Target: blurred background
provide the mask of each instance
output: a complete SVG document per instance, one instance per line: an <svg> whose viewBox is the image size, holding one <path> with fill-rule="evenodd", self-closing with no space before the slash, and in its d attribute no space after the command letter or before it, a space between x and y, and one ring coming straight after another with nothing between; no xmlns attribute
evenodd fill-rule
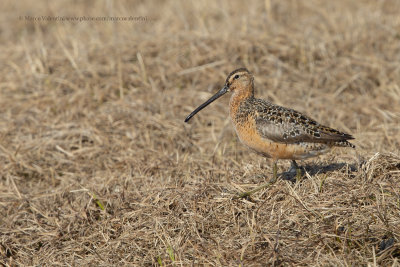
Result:
<svg viewBox="0 0 400 267"><path fill-rule="evenodd" d="M400 127L400 2L395 0L283 1L271 0L246 2L236 1L6 1L0 3L0 162L0 254L2 264L131 264L142 265L197 264L222 265L280 264L309 265L369 263L380 252L377 263L391 265L398 257L398 208L387 203L398 203ZM296 189L302 203L336 217L310 225L306 212L289 197L291 185L281 182L275 190L259 194L254 201L232 202L232 194L263 182L271 172L271 162L251 153L238 142L228 117L228 96L224 97L203 110L188 124L183 123L184 117L223 86L226 76L238 67L247 67L255 76L256 96L302 112L322 123L354 135L357 151L341 150L301 164L328 166L333 162L350 164L355 173L339 170L313 176ZM351 197L365 199L365 209L352 210ZM376 215L377 207L388 208L385 219ZM328 194L315 189L326 180ZM279 170L284 171L290 164L281 160ZM384 252L386 242L391 243L391 252ZM386 198L381 197L379 187L386 189ZM311 235L315 233L325 238L315 240ZM273 247L281 241L281 253ZM364 172L356 168L366 162Z"/></svg>

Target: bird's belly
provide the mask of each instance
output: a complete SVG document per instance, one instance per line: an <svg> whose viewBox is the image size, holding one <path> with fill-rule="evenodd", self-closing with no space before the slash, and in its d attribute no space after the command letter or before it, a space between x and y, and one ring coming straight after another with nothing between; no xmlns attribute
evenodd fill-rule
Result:
<svg viewBox="0 0 400 267"><path fill-rule="evenodd" d="M320 143L311 143L301 142L293 144L281 143L277 143L272 141L268 139L263 138L258 132L255 126L255 124L250 121L247 121L239 124L234 122L234 127L236 131L238 137L241 142L246 146L257 153L269 158L278 159L292 159L296 160L308 158L318 156L327 152L331 148L328 145Z"/></svg>

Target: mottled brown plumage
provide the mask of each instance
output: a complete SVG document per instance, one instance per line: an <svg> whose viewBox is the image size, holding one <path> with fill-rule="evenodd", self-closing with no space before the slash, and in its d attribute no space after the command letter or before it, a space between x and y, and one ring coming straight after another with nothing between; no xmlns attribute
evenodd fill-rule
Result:
<svg viewBox="0 0 400 267"><path fill-rule="evenodd" d="M186 119L185 122L206 106L227 92L232 92L230 103L230 117L236 132L241 142L254 151L266 157L276 159L289 159L294 160L303 159L320 155L329 151L331 147L353 147L355 146L346 140L355 139L350 135L323 125L295 110L279 106L265 100L258 99L254 97L254 79L252 74L245 68L240 68L229 74L226 80L225 85L220 91L190 114Z"/></svg>

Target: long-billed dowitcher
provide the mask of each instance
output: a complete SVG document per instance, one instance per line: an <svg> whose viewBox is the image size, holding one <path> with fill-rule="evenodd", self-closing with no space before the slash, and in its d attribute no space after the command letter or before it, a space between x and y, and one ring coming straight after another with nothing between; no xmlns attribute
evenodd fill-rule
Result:
<svg viewBox="0 0 400 267"><path fill-rule="evenodd" d="M346 140L355 139L348 134L323 125L295 110L276 105L268 101L254 98L254 76L245 68L240 68L230 73L227 78L225 84L222 89L192 112L185 120L186 123L197 113L212 102L223 95L228 92L233 92L230 101L230 117L236 132L241 142L252 150L266 157L274 159L274 179L276 179L276 161L279 159L288 159L292 160L292 169L299 170L295 160L299 160L317 156L326 153L333 147L356 147Z"/></svg>

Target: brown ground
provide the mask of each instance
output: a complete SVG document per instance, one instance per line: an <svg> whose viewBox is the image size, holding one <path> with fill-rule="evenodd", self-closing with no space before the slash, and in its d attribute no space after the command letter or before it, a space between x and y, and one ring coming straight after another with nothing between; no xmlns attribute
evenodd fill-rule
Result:
<svg viewBox="0 0 400 267"><path fill-rule="evenodd" d="M6 265L81 265L189 266L193 265L230 266L282 265L287 266L348 266L367 265L400 266L400 1L289 1L267 0L250 5L230 2L148 1L131 3L120 1L8 1L1 2L0 50L0 263ZM298 182L280 181L247 199L235 200L237 193L254 188L271 179L271 162L251 153L238 142L228 119L227 96L207 107L188 124L182 123L185 116L220 88L229 72L244 65L255 74L257 96L302 111L320 122L354 135L357 149L338 149L327 155L300 163L307 166L308 173ZM24 16L146 16L145 21L81 21L35 21ZM279 161L279 173L289 168L289 161Z"/></svg>

